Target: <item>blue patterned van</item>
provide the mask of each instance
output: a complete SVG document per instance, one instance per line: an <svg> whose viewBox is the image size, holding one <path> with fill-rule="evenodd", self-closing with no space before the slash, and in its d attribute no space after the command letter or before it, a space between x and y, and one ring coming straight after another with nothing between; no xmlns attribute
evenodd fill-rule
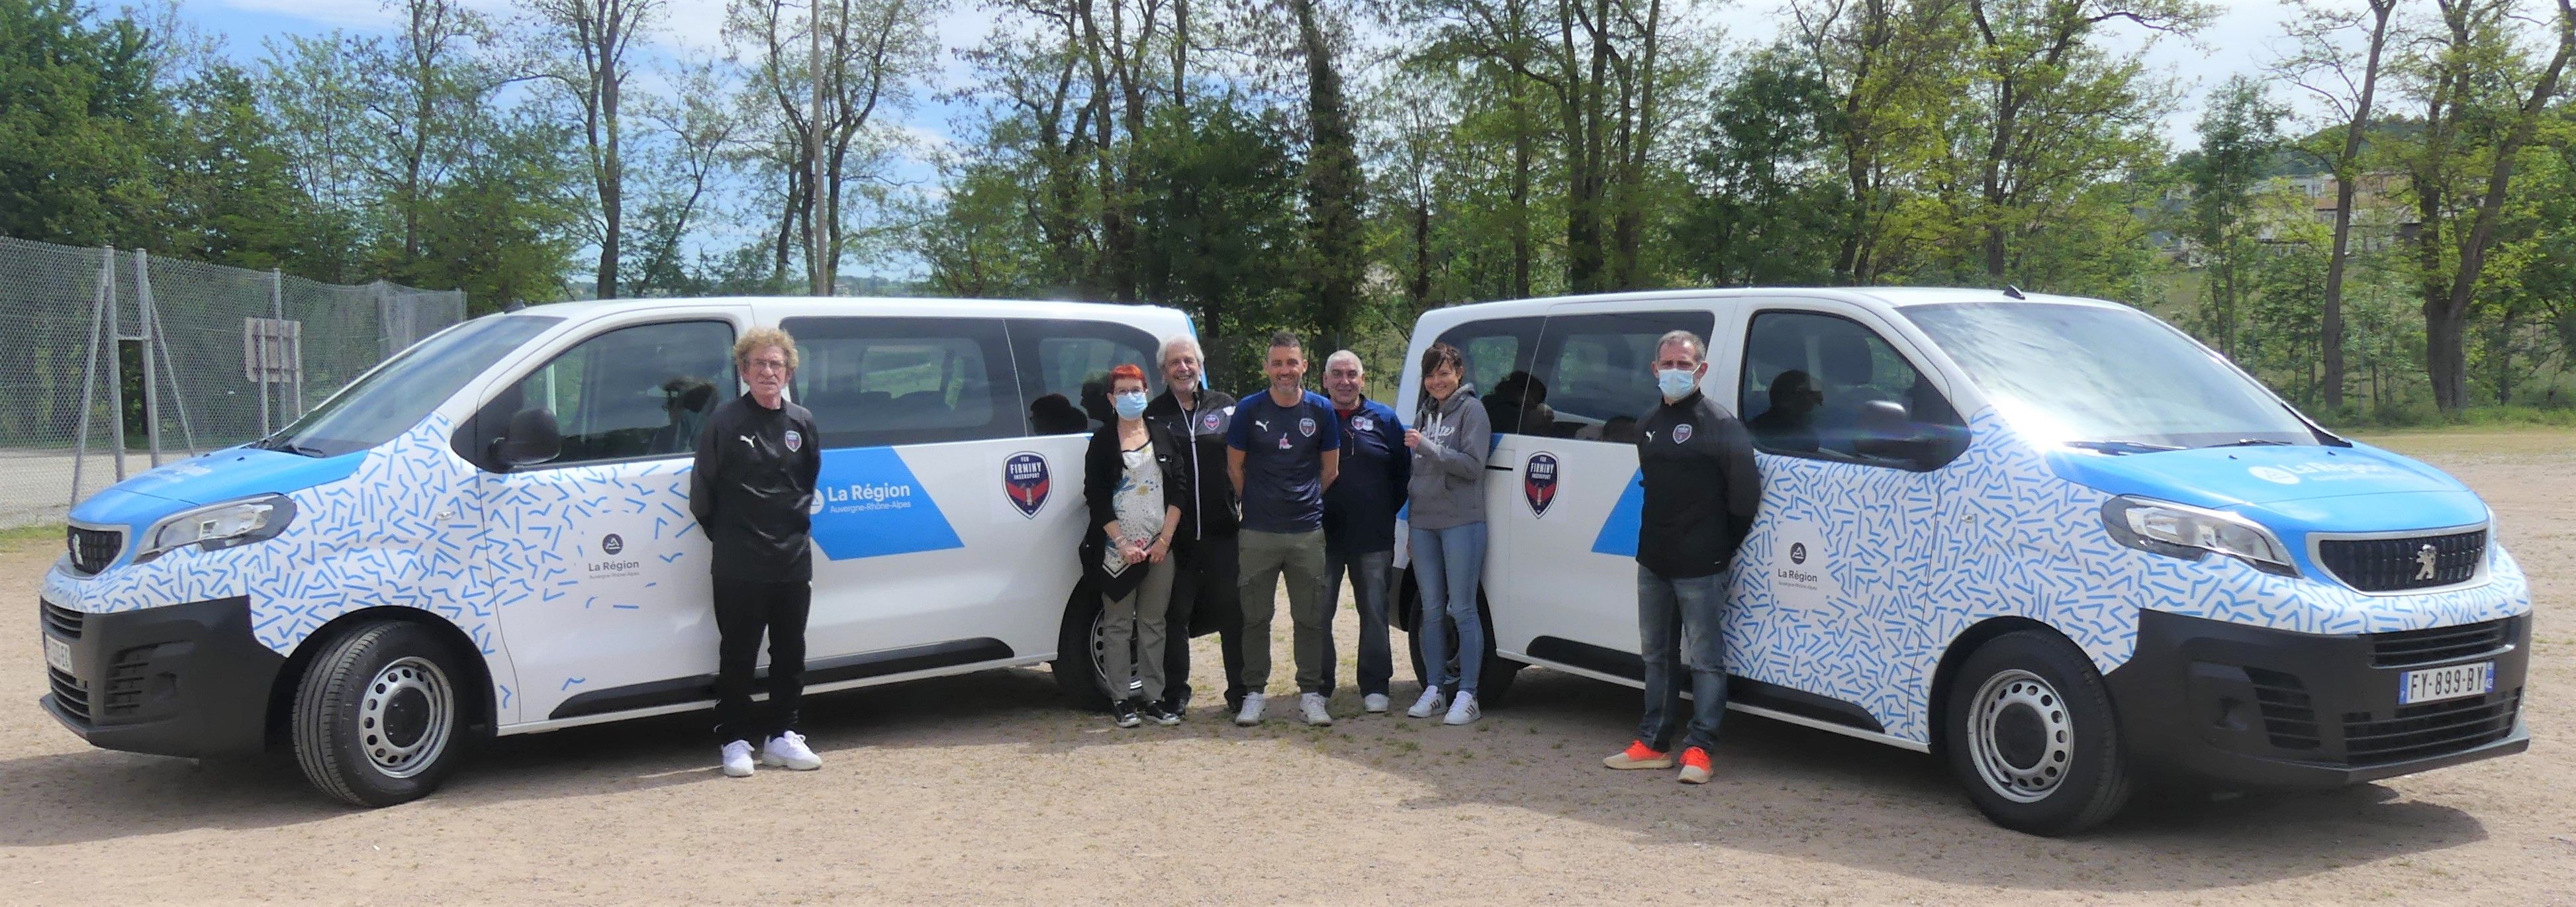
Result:
<svg viewBox="0 0 2576 907"><path fill-rule="evenodd" d="M688 479L699 425L722 398L743 392L729 357L736 337L753 326L782 327L798 339L801 362L788 393L815 414L824 455L813 509L814 583L806 679L813 692L1056 660L1057 681L1079 701L1106 701L1096 650L1099 595L1076 595L1080 459L1091 427L1077 414L1112 366L1150 363L1162 339L1192 332L1182 312L1151 306L919 299L744 298L627 300L549 305L474 319L420 341L267 439L158 468L99 492L72 508L66 553L45 576L40 607L49 685L41 704L74 733L103 748L193 757L291 750L317 787L352 804L385 805L426 795L454 767L466 740L708 708L717 655L706 540L687 509Z"/></svg>
<svg viewBox="0 0 2576 907"><path fill-rule="evenodd" d="M1633 576L1640 503L1634 422L1659 399L1649 367L1661 334L1686 329L1709 340L1703 391L1748 420L1764 482L1759 517L1732 570L1726 638L1732 709L1945 757L1977 807L1999 824L2043 835L2079 831L2115 814L2137 780L2170 779L2231 789L2341 786L2519 752L2529 743L2520 713L2533 607L2522 571L2494 540L2492 511L2459 481L2413 460L2334 435L2192 338L2132 307L2095 300L1976 289L1657 291L1464 305L1425 313L1414 330L1398 411L1413 412L1421 351L1436 341L1457 347L1497 429L1485 484L1491 540L1484 581L1484 700L1500 699L1524 663L1641 686Z"/></svg>

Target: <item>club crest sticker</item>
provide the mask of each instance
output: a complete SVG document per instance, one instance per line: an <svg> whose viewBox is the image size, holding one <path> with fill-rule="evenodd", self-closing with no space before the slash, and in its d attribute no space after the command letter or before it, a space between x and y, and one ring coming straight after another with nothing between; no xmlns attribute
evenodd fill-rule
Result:
<svg viewBox="0 0 2576 907"><path fill-rule="evenodd" d="M1301 436L1311 437L1315 434L1316 428L1316 421L1310 417L1299 419L1298 428Z"/></svg>
<svg viewBox="0 0 2576 907"><path fill-rule="evenodd" d="M799 432L791 429L785 432L784 439L784 445L789 452L795 452L801 449L802 438Z"/></svg>
<svg viewBox="0 0 2576 907"><path fill-rule="evenodd" d="M1200 434L1211 434L1219 432L1223 427L1223 417L1221 413L1213 411L1201 415L1199 430Z"/></svg>
<svg viewBox="0 0 2576 907"><path fill-rule="evenodd" d="M1013 506L1026 517L1034 518L1045 505L1049 497L1051 481L1050 469L1045 457L1033 452L1020 452L1009 457L1004 464L1005 492Z"/></svg>
<svg viewBox="0 0 2576 907"><path fill-rule="evenodd" d="M1549 453L1533 453L1524 467L1524 485L1525 497L1534 516L1543 517L1552 503L1558 484L1558 459Z"/></svg>
<svg viewBox="0 0 2576 907"><path fill-rule="evenodd" d="M1693 435L1693 424L1683 423L1674 427L1671 435L1674 444L1685 444Z"/></svg>

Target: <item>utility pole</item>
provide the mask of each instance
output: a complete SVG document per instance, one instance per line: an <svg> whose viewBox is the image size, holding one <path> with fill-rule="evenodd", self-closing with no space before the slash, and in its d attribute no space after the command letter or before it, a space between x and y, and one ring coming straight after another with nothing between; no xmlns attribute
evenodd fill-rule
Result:
<svg viewBox="0 0 2576 907"><path fill-rule="evenodd" d="M823 158L824 69L820 10L825 0L809 0L810 72L812 83L808 144L813 167L808 206L810 272L814 275L810 291L813 296L831 296L833 278L827 257L825 206L825 164Z"/></svg>

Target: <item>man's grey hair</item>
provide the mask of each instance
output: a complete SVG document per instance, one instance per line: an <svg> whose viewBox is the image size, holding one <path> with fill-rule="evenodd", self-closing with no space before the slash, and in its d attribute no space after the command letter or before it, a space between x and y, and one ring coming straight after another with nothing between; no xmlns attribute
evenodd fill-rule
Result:
<svg viewBox="0 0 2576 907"><path fill-rule="evenodd" d="M1364 375L1365 367L1359 355L1353 351L1348 349L1334 351L1325 361L1325 368L1329 372L1335 363L1347 360Z"/></svg>
<svg viewBox="0 0 2576 907"><path fill-rule="evenodd" d="M1683 344L1689 349L1695 362L1706 362L1706 347L1703 339L1689 330L1673 330L1662 335L1658 340L1655 348L1658 355L1663 347L1674 344Z"/></svg>
<svg viewBox="0 0 2576 907"><path fill-rule="evenodd" d="M1205 361L1205 354L1199 343L1191 336L1184 334L1177 334L1163 340L1157 351L1157 368L1167 365L1177 349L1185 348L1200 359L1203 366Z"/></svg>

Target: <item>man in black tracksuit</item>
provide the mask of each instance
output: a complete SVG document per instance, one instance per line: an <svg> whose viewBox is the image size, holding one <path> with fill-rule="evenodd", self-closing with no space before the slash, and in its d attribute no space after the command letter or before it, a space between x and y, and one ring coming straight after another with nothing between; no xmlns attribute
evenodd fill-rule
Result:
<svg viewBox="0 0 2576 907"><path fill-rule="evenodd" d="M803 770L821 765L795 728L803 683L805 633L811 598L810 511L821 461L820 442L810 411L783 398L797 361L793 339L776 328L757 328L745 333L735 348L735 364L751 391L718 406L698 434L689 505L712 545L713 608L719 635L719 671L715 688L724 773L737 777L751 775L753 741L760 741L760 763ZM756 659L763 634L768 636L771 661L766 715L759 713L752 700Z"/></svg>
<svg viewBox="0 0 2576 907"><path fill-rule="evenodd" d="M1241 637L1236 538L1239 521L1234 492L1226 467L1226 434L1237 400L1225 393L1200 386L1204 368L1201 347L1187 335L1166 339L1157 354L1166 389L1149 403L1144 418L1159 424L1176 439L1187 439L1196 506L1191 507L1171 553L1175 564L1166 625L1172 636L1165 658L1165 690L1174 710L1185 715L1192 691L1188 680L1192 626L1213 626L1219 632L1229 714L1238 708L1246 690L1242 685L1243 641Z"/></svg>
<svg viewBox="0 0 2576 907"><path fill-rule="evenodd" d="M1756 516L1762 489L1749 433L1735 417L1706 397L1697 387L1706 370L1704 342L1685 330L1660 337L1654 366L1662 402L1638 421L1638 443L1643 502L1637 549L1638 601L1645 688L1643 720L1630 748L1603 761L1614 769L1668 768L1673 735L1684 726L1679 675L1687 669L1692 696L1679 781L1704 784L1711 775L1709 756L1727 699L1722 621L1727 590L1726 570Z"/></svg>

